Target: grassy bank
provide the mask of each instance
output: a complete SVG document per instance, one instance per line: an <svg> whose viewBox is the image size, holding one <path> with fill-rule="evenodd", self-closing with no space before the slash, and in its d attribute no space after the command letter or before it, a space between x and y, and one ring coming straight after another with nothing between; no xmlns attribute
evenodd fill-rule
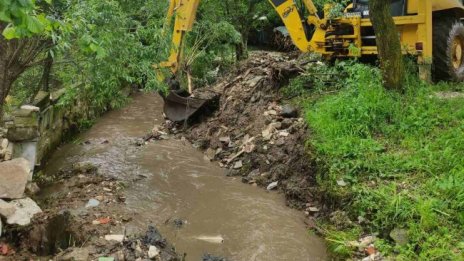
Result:
<svg viewBox="0 0 464 261"><path fill-rule="evenodd" d="M344 77L338 83L340 88L305 100L306 119L312 131L308 144L313 152L319 168L319 181L321 188L338 209L343 210L353 222L341 227L329 222L324 225L327 230L327 238L332 251L347 257L353 254L356 249L349 241L355 241L364 235L377 235L375 246L380 252L397 260L464 260L464 98L447 93L462 87L446 84L430 85L422 83L414 75L407 79L407 91L403 94L383 90L379 70L362 64L353 64L344 68L341 73ZM403 240L393 240L398 233Z"/></svg>

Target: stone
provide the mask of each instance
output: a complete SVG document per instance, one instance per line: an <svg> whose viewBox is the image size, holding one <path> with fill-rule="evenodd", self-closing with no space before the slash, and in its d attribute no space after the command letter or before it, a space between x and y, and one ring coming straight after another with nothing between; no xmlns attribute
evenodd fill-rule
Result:
<svg viewBox="0 0 464 261"><path fill-rule="evenodd" d="M149 248L148 253L148 257L153 260L153 259L157 258L160 254L160 252L158 248L156 246L150 245Z"/></svg>
<svg viewBox="0 0 464 261"><path fill-rule="evenodd" d="M26 194L30 195L34 195L38 193L40 190L39 186L34 182L29 182L26 186Z"/></svg>
<svg viewBox="0 0 464 261"><path fill-rule="evenodd" d="M337 185L343 187L347 186L347 183L343 180L337 180Z"/></svg>
<svg viewBox="0 0 464 261"><path fill-rule="evenodd" d="M124 238L124 235L105 235L105 240L110 241L112 241L123 242Z"/></svg>
<svg viewBox="0 0 464 261"><path fill-rule="evenodd" d="M359 245L360 251L375 242L376 238L375 236L367 236L361 239L360 240Z"/></svg>
<svg viewBox="0 0 464 261"><path fill-rule="evenodd" d="M0 163L0 198L4 198L15 199L22 198L25 190L26 185L30 175L31 171L29 165L31 164L25 159L21 158L17 158L9 161L5 161Z"/></svg>
<svg viewBox="0 0 464 261"><path fill-rule="evenodd" d="M226 144L229 144L231 141L230 137L226 136L228 137L221 137L220 136L219 141L224 143Z"/></svg>
<svg viewBox="0 0 464 261"><path fill-rule="evenodd" d="M401 246L406 245L409 241L409 237L408 232L406 229L394 228L390 233L390 237L394 240L397 245Z"/></svg>
<svg viewBox="0 0 464 261"><path fill-rule="evenodd" d="M14 214L7 218L7 223L10 224L16 224L22 226L24 226L30 224L31 220L31 219L34 215L43 212L40 208L32 199L28 198L23 198L25 199L20 199L14 200L10 203L15 206L16 209Z"/></svg>
<svg viewBox="0 0 464 261"><path fill-rule="evenodd" d="M16 210L15 206L1 199L0 200L0 216L7 218L14 214Z"/></svg>
<svg viewBox="0 0 464 261"><path fill-rule="evenodd" d="M10 142L9 143L7 147L4 151L4 160L8 161L12 159L14 151L14 144Z"/></svg>
<svg viewBox="0 0 464 261"><path fill-rule="evenodd" d="M267 141L271 139L273 134L271 130L267 129L266 129L262 131L262 136L265 141Z"/></svg>
<svg viewBox="0 0 464 261"><path fill-rule="evenodd" d="M210 160L214 160L214 159L216 155L216 150L212 149L213 148L208 148L206 152L205 153L206 157Z"/></svg>
<svg viewBox="0 0 464 261"><path fill-rule="evenodd" d="M310 207L307 209L311 212L319 212L319 208L315 207Z"/></svg>
<svg viewBox="0 0 464 261"><path fill-rule="evenodd" d="M23 105L19 108L22 110L25 110L33 112L39 112L40 110L40 108L35 106L29 105Z"/></svg>
<svg viewBox="0 0 464 261"><path fill-rule="evenodd" d="M9 143L8 139L2 139L1 145L1 149L7 149L9 144Z"/></svg>
<svg viewBox="0 0 464 261"><path fill-rule="evenodd" d="M235 169L239 169L243 167L243 163L240 159L240 161L238 161L234 164L233 168Z"/></svg>
<svg viewBox="0 0 464 261"><path fill-rule="evenodd" d="M57 260L64 261L85 261L89 260L90 252L88 248L75 248L68 252L64 253L58 256L57 259Z"/></svg>
<svg viewBox="0 0 464 261"><path fill-rule="evenodd" d="M289 118L294 118L298 117L298 109L296 107L289 104L287 104L282 107L282 110L280 114L282 117Z"/></svg>
<svg viewBox="0 0 464 261"><path fill-rule="evenodd" d="M100 202L99 200L95 199L91 198L93 199L89 199L89 200L85 206L85 208L91 208L99 206Z"/></svg>
<svg viewBox="0 0 464 261"><path fill-rule="evenodd" d="M278 185L278 181L270 183L267 187L267 190L271 190L276 189Z"/></svg>
<svg viewBox="0 0 464 261"><path fill-rule="evenodd" d="M294 120L286 118L282 120L281 125L282 129L286 129L290 127L291 125L292 127L293 121Z"/></svg>
<svg viewBox="0 0 464 261"><path fill-rule="evenodd" d="M37 126L25 127L14 126L10 128L9 127L7 134L7 138L11 141L15 142L28 141L36 139L39 135L38 128Z"/></svg>

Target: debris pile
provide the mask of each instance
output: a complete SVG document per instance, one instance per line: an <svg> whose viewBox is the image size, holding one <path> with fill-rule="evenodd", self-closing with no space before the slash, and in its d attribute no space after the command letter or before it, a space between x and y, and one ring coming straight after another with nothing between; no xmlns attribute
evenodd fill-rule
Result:
<svg viewBox="0 0 464 261"><path fill-rule="evenodd" d="M307 203L315 199L311 194L315 179L305 148L305 140L308 134L306 125L297 108L282 98L279 89L287 84L289 79L302 72L300 61L286 54L263 52L253 52L248 60L241 64L237 70L208 90L213 90L220 95L218 109L209 117L197 123L193 122L190 127L182 132L178 131L186 124L174 124L167 122L166 127L179 137L184 136L197 147L205 151L205 156L210 160L218 161L220 166L228 169L228 175L235 176L242 176L242 182L265 187L269 190L279 189L284 192L290 205L303 209ZM194 95L200 96L202 89L198 89Z"/></svg>
<svg viewBox="0 0 464 261"><path fill-rule="evenodd" d="M58 172L51 183L51 187L45 186L48 192L35 196L42 207L42 211L35 202L28 198L16 199L9 202L0 200L0 215L6 218L8 227L4 228L4 234L0 242L0 256L6 256L12 260L27 260L45 256L55 257L56 260L111 260L155 260L168 261L182 260L175 252L174 248L166 242L155 228L150 227L146 236L126 235L125 225L133 219L133 214L117 211L125 206L124 184L113 178L103 176L98 174L98 167L88 162L80 162Z"/></svg>

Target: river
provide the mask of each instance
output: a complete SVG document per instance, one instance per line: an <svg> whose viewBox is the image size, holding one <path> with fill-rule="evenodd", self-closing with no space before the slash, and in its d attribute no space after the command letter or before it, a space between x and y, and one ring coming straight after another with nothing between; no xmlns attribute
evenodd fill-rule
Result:
<svg viewBox="0 0 464 261"><path fill-rule="evenodd" d="M162 101L158 95L146 93L136 93L127 107L104 114L90 130L79 135L75 141L64 145L54 153L44 170L45 174L52 173L69 164L82 161L87 161L98 165L102 174L113 176L127 183L126 194L126 208L120 211L129 214L134 218L127 225L128 233L141 233L146 230L147 224L154 224L175 247L179 253L187 253L187 261L198 260L206 253L225 257L232 261L300 261L327 260L324 241L309 233L304 224L304 216L301 212L288 208L282 195L241 183L239 179L227 177L224 169L205 159L204 155L187 142L172 138L167 140L152 142L140 147L134 145L135 140L145 135L154 125L163 123L162 110ZM172 221L177 219L186 222L181 226L174 226ZM210 242L209 237L224 239L223 243Z"/></svg>

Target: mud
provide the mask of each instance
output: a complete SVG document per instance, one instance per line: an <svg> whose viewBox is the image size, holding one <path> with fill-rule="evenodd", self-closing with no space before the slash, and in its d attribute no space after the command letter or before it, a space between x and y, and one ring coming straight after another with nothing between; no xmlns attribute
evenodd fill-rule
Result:
<svg viewBox="0 0 464 261"><path fill-rule="evenodd" d="M286 84L290 78L301 72L303 62L287 54L263 52L252 52L250 59L240 65L238 69L229 75L212 88L220 97L218 105L219 109L211 115L204 115L191 121L189 126L185 123L175 124L168 122L166 125L169 130L179 136L184 136L196 146L204 151L209 159L219 162L220 167L228 169L228 175L241 177L243 182L266 187L274 182L278 182L278 189L285 194L288 204L299 209L305 209L319 205L315 197L316 187L314 170L305 147L305 141L309 135L308 130L299 112L285 100L279 92L280 88ZM202 90L197 90L196 95L201 97Z"/></svg>

